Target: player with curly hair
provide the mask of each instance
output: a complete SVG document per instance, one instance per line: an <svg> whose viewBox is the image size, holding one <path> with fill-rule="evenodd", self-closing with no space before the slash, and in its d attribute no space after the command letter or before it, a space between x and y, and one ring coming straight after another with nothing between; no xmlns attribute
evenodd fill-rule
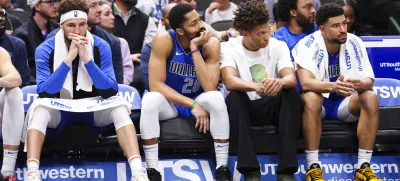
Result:
<svg viewBox="0 0 400 181"><path fill-rule="evenodd" d="M131 181L149 181L146 171L141 164L141 158L135 128L129 116L131 105L124 100L117 97L118 87L112 64L112 55L110 47L107 42L87 31L88 13L89 9L85 2L78 0L63 0L58 7L58 12L60 16L60 28L54 37L51 37L42 43L36 50L35 55L37 75L37 91L39 98L31 105L27 115L26 130L24 137L27 154L27 171L25 175L25 181L42 181L39 167L42 148L46 135L56 134L65 127L74 124L81 124L93 127L94 131L99 133L104 129L112 125L116 131L118 141L131 169Z"/></svg>
<svg viewBox="0 0 400 181"><path fill-rule="evenodd" d="M223 81L226 89L230 91L226 99L230 123L231 143L231 147L237 147L238 155L237 170L244 175L245 180L256 181L261 180L260 167L251 141L250 132L250 127L254 125L274 125L278 128L281 141L279 148L280 150L278 170L278 181L294 181L294 173L298 170L297 153L296 143L298 139L302 114L302 103L299 95L295 89L296 85L296 80L294 68L291 60L289 50L285 42L270 37L269 27L268 23L269 19L269 15L267 7L262 1L253 0L245 3L241 3L235 13L233 27L241 32L242 36L231 39L227 42L222 43L221 48L221 59L220 65Z"/></svg>

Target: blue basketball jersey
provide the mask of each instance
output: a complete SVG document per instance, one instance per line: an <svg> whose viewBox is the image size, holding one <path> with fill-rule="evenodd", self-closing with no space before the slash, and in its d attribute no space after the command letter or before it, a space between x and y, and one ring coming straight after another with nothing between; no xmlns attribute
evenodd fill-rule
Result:
<svg viewBox="0 0 400 181"><path fill-rule="evenodd" d="M199 95L204 92L198 79L197 78L193 59L191 53L187 54L186 53L179 43L176 32L173 30L168 30L170 35L173 40L173 48L167 60L167 70L166 79L165 83L179 93L187 97L194 99ZM200 53L202 53L202 49L200 48Z"/></svg>

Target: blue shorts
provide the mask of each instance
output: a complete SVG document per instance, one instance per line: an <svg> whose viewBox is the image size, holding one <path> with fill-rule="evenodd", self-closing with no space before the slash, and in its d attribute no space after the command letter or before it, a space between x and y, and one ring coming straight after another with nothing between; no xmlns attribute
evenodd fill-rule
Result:
<svg viewBox="0 0 400 181"><path fill-rule="evenodd" d="M174 104L175 107L178 113L178 117L193 117L192 113L191 112L191 108L186 107L178 105L176 105Z"/></svg>
<svg viewBox="0 0 400 181"><path fill-rule="evenodd" d="M358 117L351 115L350 111L348 110L348 106L351 96L349 97L344 97L340 99L334 100L326 98L325 97L323 103L322 118L325 119L333 119L340 120L346 122L353 122L358 120Z"/></svg>
<svg viewBox="0 0 400 181"><path fill-rule="evenodd" d="M340 105L343 101L345 98L345 97L340 99L334 100L332 100L328 98L324 98L323 103L323 115L326 115L322 117L324 118L322 119L338 119L338 110Z"/></svg>

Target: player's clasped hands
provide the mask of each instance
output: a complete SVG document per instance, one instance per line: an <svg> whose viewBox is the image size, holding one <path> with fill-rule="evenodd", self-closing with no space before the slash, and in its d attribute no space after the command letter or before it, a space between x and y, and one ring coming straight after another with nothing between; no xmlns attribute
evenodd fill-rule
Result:
<svg viewBox="0 0 400 181"><path fill-rule="evenodd" d="M341 75L334 84L333 87L333 91L342 96L346 97L352 95L353 91L355 90L354 87L353 83L343 79L345 78ZM356 80L355 82L357 82ZM358 81L359 83L359 80Z"/></svg>
<svg viewBox="0 0 400 181"><path fill-rule="evenodd" d="M86 46L89 42L89 40L85 37L77 34L71 33L69 33L68 39L71 40L71 43L67 57L69 57L69 59L71 62L75 59L77 55L86 63L91 60L90 59L86 50Z"/></svg>
<svg viewBox="0 0 400 181"><path fill-rule="evenodd" d="M277 95L282 88L282 84L281 79L275 78L266 78L262 80L262 82L257 84L257 88L256 92L259 94L267 96L277 96Z"/></svg>

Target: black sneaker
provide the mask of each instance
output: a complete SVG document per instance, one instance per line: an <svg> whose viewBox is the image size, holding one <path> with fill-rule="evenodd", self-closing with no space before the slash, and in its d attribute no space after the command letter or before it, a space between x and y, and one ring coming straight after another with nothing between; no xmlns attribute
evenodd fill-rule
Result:
<svg viewBox="0 0 400 181"><path fill-rule="evenodd" d="M160 172L153 168L148 168L147 171L148 179L151 181L162 181L162 178Z"/></svg>
<svg viewBox="0 0 400 181"><path fill-rule="evenodd" d="M215 175L215 180L218 181L232 181L231 174L230 176L230 171L228 167L224 165L225 166L221 166L216 170Z"/></svg>

